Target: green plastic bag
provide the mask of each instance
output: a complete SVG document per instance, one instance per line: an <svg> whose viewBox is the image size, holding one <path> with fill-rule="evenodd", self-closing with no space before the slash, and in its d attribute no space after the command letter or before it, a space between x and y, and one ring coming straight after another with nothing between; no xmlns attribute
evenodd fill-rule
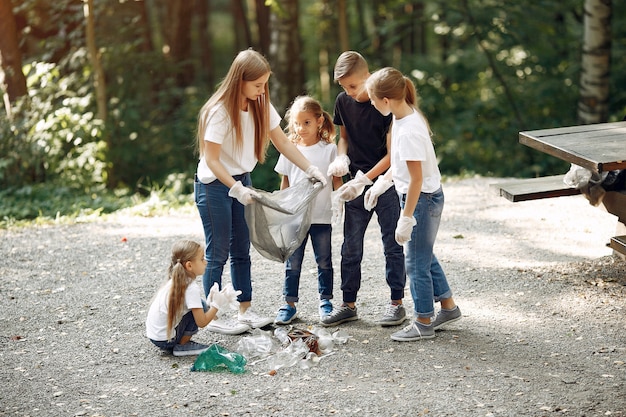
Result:
<svg viewBox="0 0 626 417"><path fill-rule="evenodd" d="M217 344L212 344L209 348L198 356L191 368L191 371L221 371L228 370L233 373L238 374L245 372L246 359L240 354L235 352L231 352L225 348Z"/></svg>

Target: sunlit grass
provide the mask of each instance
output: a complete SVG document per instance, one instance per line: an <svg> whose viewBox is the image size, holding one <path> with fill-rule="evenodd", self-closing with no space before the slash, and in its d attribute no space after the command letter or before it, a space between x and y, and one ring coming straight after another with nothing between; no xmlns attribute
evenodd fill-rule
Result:
<svg viewBox="0 0 626 417"><path fill-rule="evenodd" d="M0 229L57 224L67 224L91 222L102 220L113 214L123 214L148 217L166 214L174 210L194 209L193 196L186 194L177 194L164 188L151 190L147 196L137 193L132 194L122 191L117 192L104 190L88 193L81 193L62 188L32 187L28 189L10 193L5 191L0 194Z"/></svg>

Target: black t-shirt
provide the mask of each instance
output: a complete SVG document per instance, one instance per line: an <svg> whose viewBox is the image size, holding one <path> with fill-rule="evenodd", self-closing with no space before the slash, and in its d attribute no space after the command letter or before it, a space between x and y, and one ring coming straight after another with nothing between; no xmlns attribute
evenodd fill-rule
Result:
<svg viewBox="0 0 626 417"><path fill-rule="evenodd" d="M350 174L354 177L359 169L365 174L380 161L387 153L386 138L392 119L392 115L384 116L372 105L370 101L360 102L353 99L342 91L336 98L333 121L335 125L344 126L348 135L348 156L351 162L350 167Z"/></svg>

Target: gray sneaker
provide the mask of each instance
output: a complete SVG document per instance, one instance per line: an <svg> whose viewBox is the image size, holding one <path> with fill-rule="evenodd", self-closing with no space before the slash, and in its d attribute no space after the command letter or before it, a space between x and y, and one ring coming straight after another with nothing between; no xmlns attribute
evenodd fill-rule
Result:
<svg viewBox="0 0 626 417"><path fill-rule="evenodd" d="M432 325L425 325L414 320L411 324L405 327L401 330L392 334L391 337L392 340L404 342L411 341L416 341L424 339L430 339L435 337L435 333L434 329Z"/></svg>
<svg viewBox="0 0 626 417"><path fill-rule="evenodd" d="M191 341L186 342L188 343L182 344L176 344L173 349L173 356L187 356L198 355L207 350L210 346Z"/></svg>
<svg viewBox="0 0 626 417"><path fill-rule="evenodd" d="M444 325L461 320L462 314L458 306L454 306L456 307L450 310L445 309L441 309L431 324L434 330L440 330Z"/></svg>
<svg viewBox="0 0 626 417"><path fill-rule="evenodd" d="M402 304L397 304L389 303L386 308L385 312L381 318L377 323L384 327L400 325L405 321L406 317L406 313L404 308Z"/></svg>
<svg viewBox="0 0 626 417"><path fill-rule="evenodd" d="M357 320L358 318L356 305L353 309L343 303L340 307L333 309L331 314L321 319L322 326L329 326L338 325L345 322Z"/></svg>

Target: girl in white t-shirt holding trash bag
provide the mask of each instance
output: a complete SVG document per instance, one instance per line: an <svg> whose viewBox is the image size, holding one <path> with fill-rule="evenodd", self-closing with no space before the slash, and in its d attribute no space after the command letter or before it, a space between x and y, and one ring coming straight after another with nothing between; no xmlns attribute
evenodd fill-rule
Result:
<svg viewBox="0 0 626 417"><path fill-rule="evenodd" d="M249 230L244 217L244 205L253 203L256 192L250 188L251 182L250 173L258 162L263 162L270 139L277 150L300 168L309 176L326 184L326 177L299 152L289 141L280 126L280 117L270 101L268 83L271 73L268 61L258 52L249 49L240 52L235 58L225 78L217 90L202 107L199 114L197 137L197 146L200 157L194 184L195 201L202 221L206 243L205 256L207 263L203 276L203 284L206 295L216 282L221 288L223 268L230 257L230 274L233 287L242 293L238 296L239 310L236 320L232 320L221 314L206 327L211 331L227 334L240 334L252 328L263 327L273 322L272 318L256 314L251 308L252 292Z"/></svg>

